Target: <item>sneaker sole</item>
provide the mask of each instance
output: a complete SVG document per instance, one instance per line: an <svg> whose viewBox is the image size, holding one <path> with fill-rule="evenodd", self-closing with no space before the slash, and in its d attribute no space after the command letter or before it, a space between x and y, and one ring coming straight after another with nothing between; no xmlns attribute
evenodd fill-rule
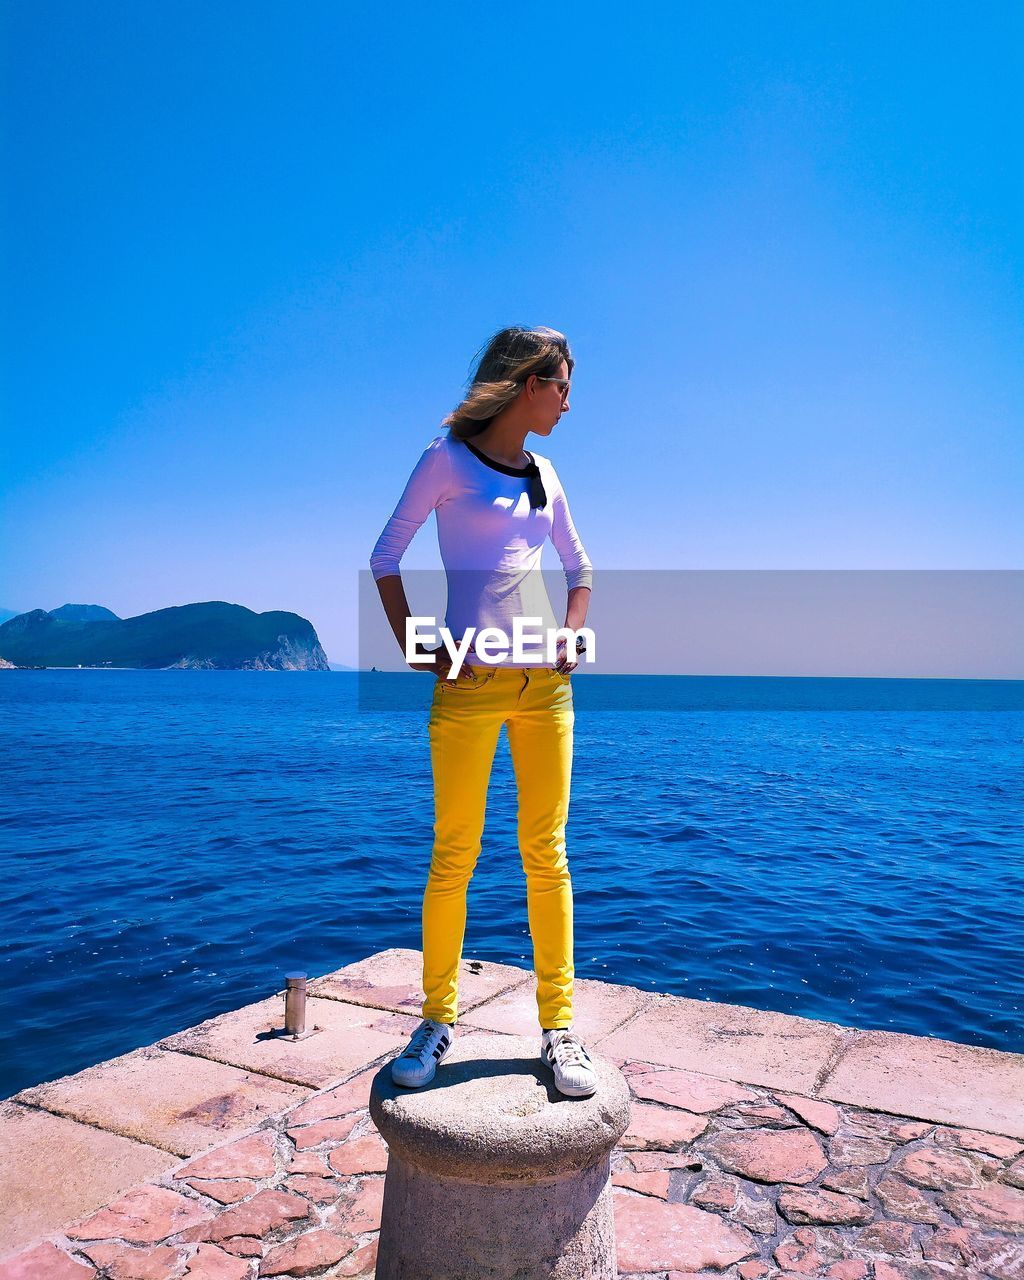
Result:
<svg viewBox="0 0 1024 1280"><path fill-rule="evenodd" d="M562 1087L558 1085L556 1080L555 1084L556 1090L565 1096L576 1097L588 1097L593 1095L597 1090L597 1086L583 1089L574 1089L570 1087Z"/></svg>
<svg viewBox="0 0 1024 1280"><path fill-rule="evenodd" d="M396 1078L393 1067L391 1075L392 1082L400 1087L407 1088L422 1088L431 1082L435 1076L437 1067L443 1062L450 1052L454 1043L454 1038L451 1038L447 1047L434 1064L429 1074L422 1080L415 1082L407 1082Z"/></svg>

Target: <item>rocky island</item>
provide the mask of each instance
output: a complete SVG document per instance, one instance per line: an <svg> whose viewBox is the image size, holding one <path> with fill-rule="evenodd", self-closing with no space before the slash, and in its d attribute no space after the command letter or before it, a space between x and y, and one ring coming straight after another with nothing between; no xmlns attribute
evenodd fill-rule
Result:
<svg viewBox="0 0 1024 1280"><path fill-rule="evenodd" d="M258 614L241 605L215 601L166 608L124 619L100 605L69 605L50 611L38 609L14 616L0 626L0 668L49 667L253 670L329 670L326 656L311 622L292 612L270 611Z"/></svg>

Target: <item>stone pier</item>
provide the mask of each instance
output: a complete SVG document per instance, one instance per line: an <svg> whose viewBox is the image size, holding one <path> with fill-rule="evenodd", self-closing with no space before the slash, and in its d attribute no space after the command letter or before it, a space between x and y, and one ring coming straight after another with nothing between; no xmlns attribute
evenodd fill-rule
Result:
<svg viewBox="0 0 1024 1280"><path fill-rule="evenodd" d="M631 1122L611 1157L619 1275L634 1280L939 1280L1024 1280L1024 1055L652 993L614 983L577 982L576 1027L589 1045L623 1072L631 1093ZM287 1041L271 1034L284 1020L280 994L76 1074L27 1089L0 1104L0 1280L246 1280L282 1276L372 1278L388 1153L368 1114L371 1081L419 1022L419 953L392 949L310 982L306 1026L320 1028L303 1041ZM461 970L460 1044L468 1050L476 1036L538 1036L532 972L470 959Z"/></svg>

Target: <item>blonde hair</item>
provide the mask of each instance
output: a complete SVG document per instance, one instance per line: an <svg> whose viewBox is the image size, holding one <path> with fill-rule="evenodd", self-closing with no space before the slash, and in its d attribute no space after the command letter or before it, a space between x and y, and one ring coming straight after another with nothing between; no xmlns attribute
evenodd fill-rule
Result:
<svg viewBox="0 0 1024 1280"><path fill-rule="evenodd" d="M548 327L525 328L509 327L494 334L479 352L471 375L468 393L458 406L441 421L454 438L465 440L483 431L493 417L514 400L530 375L557 376L561 362L565 360L570 377L574 364L565 335Z"/></svg>

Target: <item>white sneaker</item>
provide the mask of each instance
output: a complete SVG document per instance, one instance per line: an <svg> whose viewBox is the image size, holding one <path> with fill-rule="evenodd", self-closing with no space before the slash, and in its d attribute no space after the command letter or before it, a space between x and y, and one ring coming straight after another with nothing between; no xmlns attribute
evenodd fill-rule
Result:
<svg viewBox="0 0 1024 1280"><path fill-rule="evenodd" d="M393 1082L398 1085L413 1088L423 1087L433 1079L437 1066L447 1055L453 1043L455 1028L453 1024L424 1019L413 1033L407 1047L401 1055L392 1061L391 1073Z"/></svg>
<svg viewBox="0 0 1024 1280"><path fill-rule="evenodd" d="M576 1097L591 1096L597 1089L597 1076L592 1060L580 1040L571 1029L557 1029L542 1032L541 1055L542 1061L553 1069L556 1088L565 1095Z"/></svg>

